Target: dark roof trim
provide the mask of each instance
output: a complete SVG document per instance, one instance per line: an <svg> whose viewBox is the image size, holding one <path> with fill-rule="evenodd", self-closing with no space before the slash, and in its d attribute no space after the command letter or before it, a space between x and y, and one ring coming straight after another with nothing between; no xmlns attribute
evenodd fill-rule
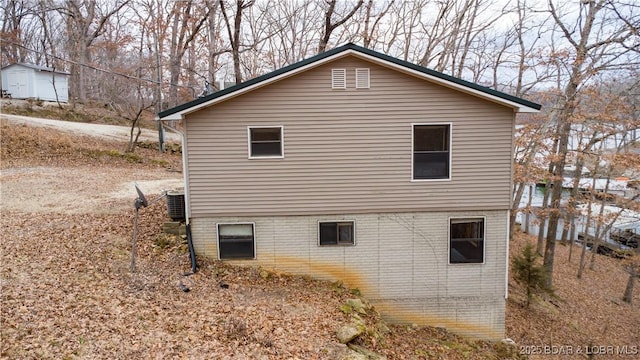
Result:
<svg viewBox="0 0 640 360"><path fill-rule="evenodd" d="M510 102L521 105L534 111L540 110L541 105L461 79L445 74L414 64L359 46L349 43L348 44L335 48L317 55L239 84L177 106L158 113L158 119L160 120L171 115L182 112L191 112L186 110L193 108L199 108L200 105L279 76L322 60L339 54L344 51L351 50L374 58L392 64L452 83L458 87L462 87Z"/></svg>

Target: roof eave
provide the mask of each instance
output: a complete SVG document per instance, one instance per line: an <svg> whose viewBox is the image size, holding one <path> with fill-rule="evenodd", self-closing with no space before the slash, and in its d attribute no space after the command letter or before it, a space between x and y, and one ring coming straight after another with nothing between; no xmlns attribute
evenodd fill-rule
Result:
<svg viewBox="0 0 640 360"><path fill-rule="evenodd" d="M425 80L475 96L513 109L517 112L526 113L535 113L540 111L540 105L488 88L413 64L361 47L352 44L348 44L286 67L210 95L204 98L194 100L159 113L156 119L160 121L167 120L181 120L187 114L243 94L272 83L322 65L344 56L353 55L389 68L421 78Z"/></svg>
<svg viewBox="0 0 640 360"><path fill-rule="evenodd" d="M427 69L420 66L421 70L417 70L418 66L413 66L409 67L403 61L391 61L368 54L356 51L355 55L368 60L394 69L398 71L416 76L428 81L481 98L512 108L518 112L529 113L536 113L541 110L538 104L530 103L535 106L531 106L507 99L507 98L491 94L491 92L500 93L487 88L480 89L479 85L473 84L460 79L453 81L449 79L451 77L444 74L439 74L448 78L439 77L424 71ZM516 98L506 94L502 94L509 97Z"/></svg>
<svg viewBox="0 0 640 360"><path fill-rule="evenodd" d="M351 51L341 51L326 57L317 61L309 61L308 63L288 71L283 71L286 67L280 70L278 74L267 78L259 77L218 92L211 95L210 100L205 100L197 99L177 107L173 109L181 109L175 112L171 112L172 109L164 111L169 113L163 116L163 112L159 113L157 119L161 121L167 120L175 120L182 119L187 114L229 99L243 94L285 78L290 77L341 57L347 56ZM188 104L194 104L191 106Z"/></svg>
<svg viewBox="0 0 640 360"><path fill-rule="evenodd" d="M515 110L518 113L538 113L542 110L538 109L524 106L522 106L515 108Z"/></svg>
<svg viewBox="0 0 640 360"><path fill-rule="evenodd" d="M22 63L15 63L4 66L0 70L2 70L14 66L20 66L25 67L31 69L35 71L44 72L69 76L71 75L71 73L59 71L53 69L30 64Z"/></svg>
<svg viewBox="0 0 640 360"><path fill-rule="evenodd" d="M158 116L154 119L157 121L170 121L181 120L185 117L183 116L187 113L179 112L161 118L161 117Z"/></svg>

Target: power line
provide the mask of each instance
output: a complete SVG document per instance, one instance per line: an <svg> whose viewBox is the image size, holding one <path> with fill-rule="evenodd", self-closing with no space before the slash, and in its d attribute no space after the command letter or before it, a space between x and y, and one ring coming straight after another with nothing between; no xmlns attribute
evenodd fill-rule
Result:
<svg viewBox="0 0 640 360"><path fill-rule="evenodd" d="M156 80L141 78L134 76L117 72L111 70L103 69L90 65L67 59L42 51L37 50L29 48L25 46L5 39L0 38L0 42L7 43L24 49L28 51L47 56L57 60L83 67L98 71L105 73L116 75L129 79L148 82L157 85L162 85L165 84ZM179 84L167 83L168 85L186 88L193 90L192 86L181 85Z"/></svg>

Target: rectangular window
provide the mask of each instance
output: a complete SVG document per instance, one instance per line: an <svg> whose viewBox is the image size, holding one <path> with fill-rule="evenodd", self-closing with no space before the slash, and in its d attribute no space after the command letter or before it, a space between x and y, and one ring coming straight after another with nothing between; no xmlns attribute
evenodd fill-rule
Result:
<svg viewBox="0 0 640 360"><path fill-rule="evenodd" d="M484 227L484 218L473 218L469 219L450 219L450 264L461 263L484 263L484 240L485 236Z"/></svg>
<svg viewBox="0 0 640 360"><path fill-rule="evenodd" d="M344 221L342 222L319 222L319 245L355 245L354 232L354 221Z"/></svg>
<svg viewBox="0 0 640 360"><path fill-rule="evenodd" d="M346 89L346 69L342 68L343 69L332 69L332 89Z"/></svg>
<svg viewBox="0 0 640 360"><path fill-rule="evenodd" d="M436 179L450 179L450 125L445 125L413 125L413 154L413 180Z"/></svg>
<svg viewBox="0 0 640 360"><path fill-rule="evenodd" d="M248 127L249 145L249 158L259 158L263 157L276 158L283 158L283 126L278 126L276 127Z"/></svg>
<svg viewBox="0 0 640 360"><path fill-rule="evenodd" d="M228 259L255 259L255 249L254 224L250 223L237 223L235 224L218 224L217 227L218 241L219 257L221 260Z"/></svg>

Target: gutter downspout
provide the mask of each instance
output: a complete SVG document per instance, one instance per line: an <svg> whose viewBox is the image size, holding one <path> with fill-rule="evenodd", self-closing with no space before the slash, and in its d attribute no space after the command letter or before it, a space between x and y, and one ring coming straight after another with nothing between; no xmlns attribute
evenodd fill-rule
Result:
<svg viewBox="0 0 640 360"><path fill-rule="evenodd" d="M511 231L510 226L511 210L507 210L507 225L506 248L506 255L505 276L505 280L504 278L505 283L504 296L505 300L507 300L509 295L509 276L510 254L510 242L511 238L510 235Z"/></svg>
<svg viewBox="0 0 640 360"><path fill-rule="evenodd" d="M190 226L190 199L187 178L187 174L186 141L186 137L184 133L172 127L168 126L165 127L161 119L155 118L159 123L159 128L164 130L165 128L180 135L181 139L181 150L183 169L183 175L185 207L185 218L187 241L191 263L191 273L187 275L194 274L197 270L197 266L195 250L193 244Z"/></svg>

